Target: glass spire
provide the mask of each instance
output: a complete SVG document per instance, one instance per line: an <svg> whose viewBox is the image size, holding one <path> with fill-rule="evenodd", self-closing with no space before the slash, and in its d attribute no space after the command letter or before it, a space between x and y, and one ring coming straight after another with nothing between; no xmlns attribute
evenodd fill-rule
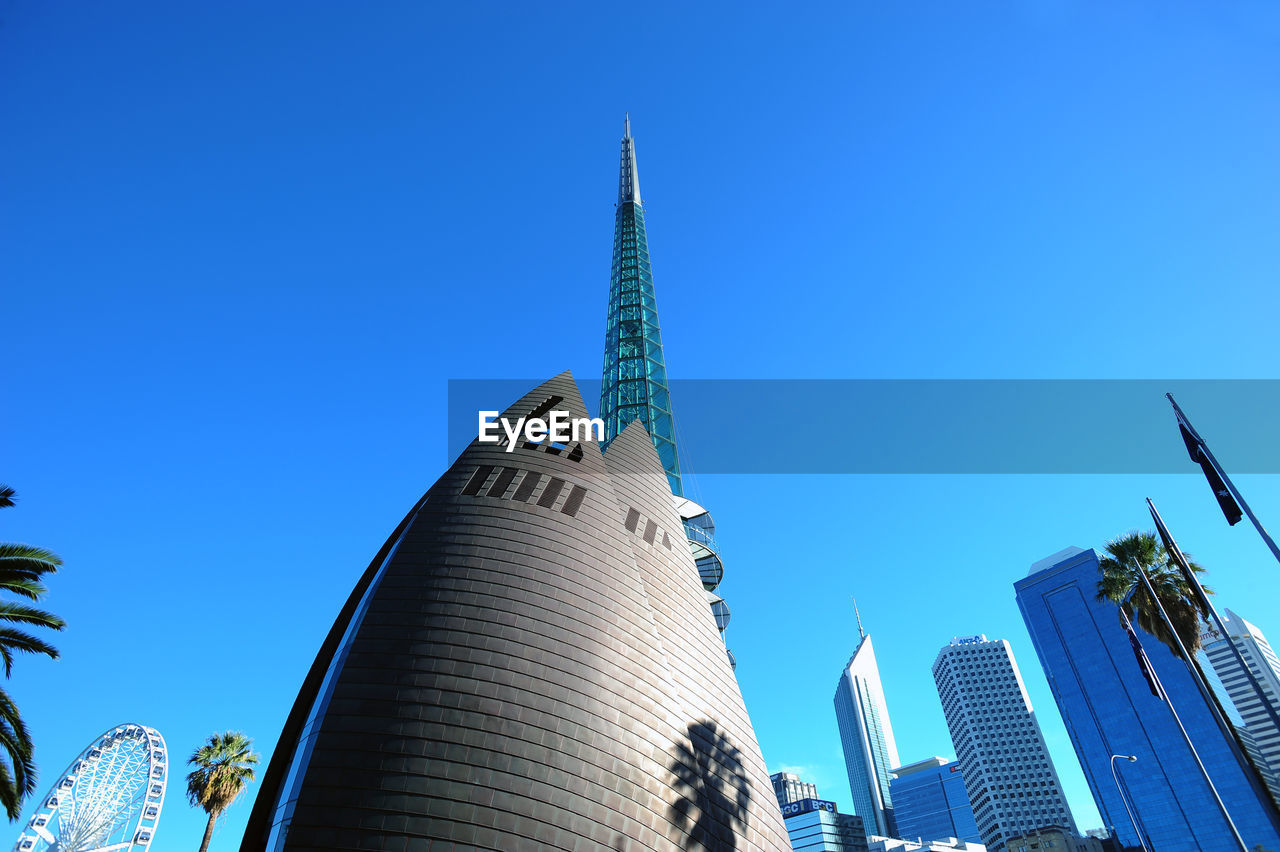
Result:
<svg viewBox="0 0 1280 852"><path fill-rule="evenodd" d="M618 200L616 207L612 268L600 410L605 424L605 447L633 421L640 420L650 435L667 474L674 495L683 496L681 478L645 226L644 212L638 181L635 150L627 116L622 140Z"/></svg>
<svg viewBox="0 0 1280 852"><path fill-rule="evenodd" d="M647 242L634 145L627 116L622 141L618 201L616 207L613 256L600 411L605 424L605 447L635 420L643 421L664 467L717 629L723 634L731 615L727 604L715 591L723 576L723 566L716 543L714 522L705 508L684 497ZM736 668L733 654L729 653L730 664Z"/></svg>

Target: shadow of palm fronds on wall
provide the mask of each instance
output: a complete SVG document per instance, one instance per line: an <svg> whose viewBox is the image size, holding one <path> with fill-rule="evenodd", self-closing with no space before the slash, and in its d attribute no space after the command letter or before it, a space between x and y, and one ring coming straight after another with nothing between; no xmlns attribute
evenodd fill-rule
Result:
<svg viewBox="0 0 1280 852"><path fill-rule="evenodd" d="M711 852L730 852L737 849L739 828L746 827L751 794L740 751L712 721L692 722L688 727L688 741L676 741L670 767L679 797L669 810L669 817L685 834L684 849Z"/></svg>

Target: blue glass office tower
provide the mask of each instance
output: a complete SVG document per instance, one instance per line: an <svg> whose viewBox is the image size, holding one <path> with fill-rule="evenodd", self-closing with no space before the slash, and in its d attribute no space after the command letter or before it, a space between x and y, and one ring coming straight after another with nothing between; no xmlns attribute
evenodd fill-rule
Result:
<svg viewBox="0 0 1280 852"><path fill-rule="evenodd" d="M951 837L980 844L981 839L968 797L960 767L957 762L948 762L939 757L935 757L894 769L890 787L899 837L907 839L938 840Z"/></svg>
<svg viewBox="0 0 1280 852"><path fill-rule="evenodd" d="M792 850L796 852L866 852L868 845L863 819L855 815L840 814L834 802L809 797L781 806Z"/></svg>
<svg viewBox="0 0 1280 852"><path fill-rule="evenodd" d="M1070 548L1033 565L1029 575L1014 584L1018 603L1101 816L1127 846L1139 846L1138 829L1149 847L1160 851L1234 852L1238 849L1167 705L1152 694L1121 625L1116 604L1096 600L1099 561L1095 551ZM1280 850L1280 836L1268 808L1241 769L1183 663L1156 639L1142 632L1140 640L1246 843ZM1120 789L1112 774L1111 755L1136 755L1138 761L1116 760ZM1135 814L1132 822L1127 814L1121 788Z"/></svg>

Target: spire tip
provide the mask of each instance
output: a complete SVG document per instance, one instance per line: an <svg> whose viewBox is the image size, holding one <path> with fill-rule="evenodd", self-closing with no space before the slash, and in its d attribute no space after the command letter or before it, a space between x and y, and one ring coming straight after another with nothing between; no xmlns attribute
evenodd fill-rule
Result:
<svg viewBox="0 0 1280 852"><path fill-rule="evenodd" d="M626 112L624 122L624 136L622 140L622 155L619 188L618 205L628 202L641 203L641 199L636 164L634 141L631 136L629 112Z"/></svg>

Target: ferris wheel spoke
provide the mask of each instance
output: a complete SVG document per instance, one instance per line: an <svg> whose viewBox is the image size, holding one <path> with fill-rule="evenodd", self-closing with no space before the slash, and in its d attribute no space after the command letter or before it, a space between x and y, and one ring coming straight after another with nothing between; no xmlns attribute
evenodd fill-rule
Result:
<svg viewBox="0 0 1280 852"><path fill-rule="evenodd" d="M14 852L106 852L149 848L161 813L168 778L167 749L162 736L153 729L134 724L117 725L92 741L59 777L18 839Z"/></svg>

